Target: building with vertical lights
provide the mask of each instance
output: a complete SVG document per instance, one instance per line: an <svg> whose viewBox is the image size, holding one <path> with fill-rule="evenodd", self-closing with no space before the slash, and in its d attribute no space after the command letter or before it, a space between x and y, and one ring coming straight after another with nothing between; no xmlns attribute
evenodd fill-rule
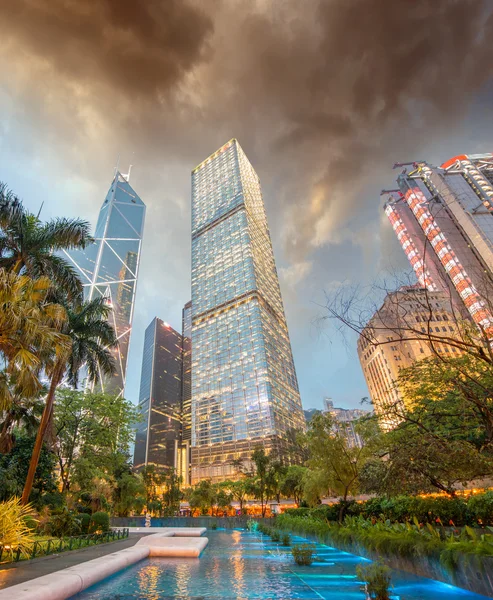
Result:
<svg viewBox="0 0 493 600"><path fill-rule="evenodd" d="M192 173L192 483L207 478L217 481L236 476L232 461L240 459L248 463L253 450L261 444L267 451L280 450L288 430L304 428L304 418L267 220L258 176L237 141L232 139L195 168Z"/></svg>
<svg viewBox="0 0 493 600"><path fill-rule="evenodd" d="M437 168L424 162L413 163L404 170L397 179L399 189L389 193L385 207L385 211L421 285L432 291L443 291L449 294L455 309L463 316L467 315L488 337L493 337L493 310L491 304L493 277L493 154L455 156Z"/></svg>
<svg viewBox="0 0 493 600"><path fill-rule="evenodd" d="M455 357L459 356L459 350L453 343L453 339L461 337L450 296L446 291L431 291L419 286L400 287L400 289L387 295L381 308L371 318L359 337L357 347L358 355L368 387L375 412L383 429L392 429L400 420L397 414L404 408L411 406L398 383L399 371L429 356Z"/></svg>
<svg viewBox="0 0 493 600"><path fill-rule="evenodd" d="M118 340L118 347L112 351L115 359L116 369L115 376L102 380L102 388L107 393L124 394L128 353L130 339L145 215L145 205L128 182L128 176L117 172L101 208L95 232L95 242L83 250L64 251L64 255L69 258L83 282L85 300L101 297L105 298L112 309L109 319L115 330Z"/></svg>
<svg viewBox="0 0 493 600"><path fill-rule="evenodd" d="M192 331L192 305L190 300L184 307L182 313L182 386L181 409L181 420L180 439L177 445L177 471L184 485L189 485L191 480L191 475L190 471L191 463L191 399L192 355L192 341L191 337Z"/></svg>
<svg viewBox="0 0 493 600"><path fill-rule="evenodd" d="M139 400L139 411L142 417L137 427L134 454L134 468L139 469L147 465L153 465L163 470L177 469L178 458L181 435L182 389L182 335L174 330L171 326L156 317L146 329L144 343Z"/></svg>

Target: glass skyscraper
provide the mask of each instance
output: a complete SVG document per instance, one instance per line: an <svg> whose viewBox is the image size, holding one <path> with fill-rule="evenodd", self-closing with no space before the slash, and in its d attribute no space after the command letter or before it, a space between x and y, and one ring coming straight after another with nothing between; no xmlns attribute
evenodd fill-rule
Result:
<svg viewBox="0 0 493 600"><path fill-rule="evenodd" d="M268 451L281 448L289 430L304 428L305 423L269 231L258 176L237 141L232 139L192 171L192 483L208 477L216 482L234 475L233 461L241 459L247 464L253 449L261 444Z"/></svg>
<svg viewBox="0 0 493 600"><path fill-rule="evenodd" d="M95 243L82 250L64 252L76 268L83 282L85 299L88 300L100 296L104 297L113 309L109 320L115 329L118 339L118 346L113 352L116 364L116 376L102 380L102 387L105 392L123 394L125 386L127 361L131 329L145 215L145 205L128 182L128 177L117 172L101 208L95 232Z"/></svg>
<svg viewBox="0 0 493 600"><path fill-rule="evenodd" d="M143 418L137 428L134 455L134 468L150 465L165 469L175 469L177 465L177 450L180 443L181 431L182 383L182 335L156 316L147 328L145 334L139 400L139 410Z"/></svg>

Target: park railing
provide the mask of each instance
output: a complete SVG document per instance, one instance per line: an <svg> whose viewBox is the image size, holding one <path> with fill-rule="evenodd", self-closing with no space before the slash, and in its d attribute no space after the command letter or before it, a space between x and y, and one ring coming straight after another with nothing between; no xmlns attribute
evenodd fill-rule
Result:
<svg viewBox="0 0 493 600"><path fill-rule="evenodd" d="M78 550L89 546L106 543L128 538L129 532L129 528L122 528L120 529L113 529L107 532L87 534L60 538L54 538L46 540L36 540L33 545L30 551L22 553L20 549L13 549L0 545L0 563L17 562L21 560L33 559L37 557L57 554L65 551Z"/></svg>

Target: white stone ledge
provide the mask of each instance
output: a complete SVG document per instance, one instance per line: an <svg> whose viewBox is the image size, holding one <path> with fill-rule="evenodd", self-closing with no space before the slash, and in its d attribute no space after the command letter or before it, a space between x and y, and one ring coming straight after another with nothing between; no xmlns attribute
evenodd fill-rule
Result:
<svg viewBox="0 0 493 600"><path fill-rule="evenodd" d="M12 586L0 590L0 600L65 600L117 572L149 556L149 546L134 546L87 562Z"/></svg>

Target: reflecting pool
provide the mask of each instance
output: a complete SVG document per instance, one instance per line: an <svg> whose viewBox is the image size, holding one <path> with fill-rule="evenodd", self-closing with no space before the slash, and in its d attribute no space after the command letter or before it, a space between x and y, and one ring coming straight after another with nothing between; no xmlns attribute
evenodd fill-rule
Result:
<svg viewBox="0 0 493 600"><path fill-rule="evenodd" d="M367 560L322 544L316 544L316 560L310 567L299 567L294 563L289 548L285 548L260 534L237 530L206 531L210 543L199 559L165 558L153 558L140 562L73 597L73 600L162 600L166 599L197 600L204 598L244 599L365 600L361 582L356 575L356 565ZM392 571L393 589L390 597L403 600L484 600L485 596L480 596L455 587L400 571ZM306 539L292 535L292 543L303 543Z"/></svg>

